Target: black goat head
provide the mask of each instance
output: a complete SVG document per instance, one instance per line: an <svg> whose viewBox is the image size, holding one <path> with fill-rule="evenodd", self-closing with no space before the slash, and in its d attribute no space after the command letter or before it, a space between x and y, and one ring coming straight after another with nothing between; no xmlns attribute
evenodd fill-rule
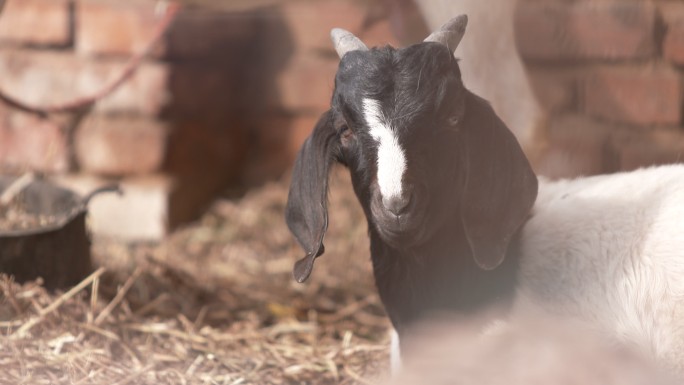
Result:
<svg viewBox="0 0 684 385"><path fill-rule="evenodd" d="M328 225L327 206L328 172L336 160L349 168L356 193L371 224L382 239L394 248L414 248L426 243L446 221L457 213L476 263L484 269L493 269L502 262L512 237L525 220L536 198L537 180L518 142L486 101L469 92L462 84L458 63L453 54L465 31L467 17L463 15L451 20L421 43L402 49L387 47L369 49L351 33L336 28L330 35L341 60L336 77L331 109L322 115L314 130L301 149L294 168L286 212L288 226L308 254L295 264L294 275L298 282L306 280L312 271L314 260L323 253L323 238Z"/></svg>

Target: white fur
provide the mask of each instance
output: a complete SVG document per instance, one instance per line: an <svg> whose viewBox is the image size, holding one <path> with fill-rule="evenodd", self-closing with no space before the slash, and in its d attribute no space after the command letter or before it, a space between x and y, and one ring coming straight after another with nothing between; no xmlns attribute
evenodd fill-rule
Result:
<svg viewBox="0 0 684 385"><path fill-rule="evenodd" d="M400 347L399 336L396 330L393 327L390 331L390 369L393 376L397 375L401 367L401 358Z"/></svg>
<svg viewBox="0 0 684 385"><path fill-rule="evenodd" d="M406 158L404 152L397 139L389 123L381 111L379 102L373 99L365 98L363 101L364 116L369 127L371 136L378 142L377 167L378 165L377 177L379 188L382 196L385 198L401 197L403 189L402 186L402 180L406 167Z"/></svg>
<svg viewBox="0 0 684 385"><path fill-rule="evenodd" d="M542 181L532 217L523 229L521 249L521 275L516 307L519 312L529 313L532 308L557 315L579 319L621 340L637 344L652 354L660 362L684 374L684 165L669 165L616 174L553 182Z"/></svg>

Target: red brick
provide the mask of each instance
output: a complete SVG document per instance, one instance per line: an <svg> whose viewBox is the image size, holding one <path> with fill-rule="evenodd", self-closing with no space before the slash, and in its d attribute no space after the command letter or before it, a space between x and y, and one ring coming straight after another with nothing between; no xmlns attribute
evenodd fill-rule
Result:
<svg viewBox="0 0 684 385"><path fill-rule="evenodd" d="M660 5L661 7L661 14L663 15L666 26L666 34L664 40L663 52L666 59L673 61L679 64L684 64L684 4L678 3L665 3Z"/></svg>
<svg viewBox="0 0 684 385"><path fill-rule="evenodd" d="M8 0L4 8L0 23L0 41L7 41L20 44L37 45L64 46L71 44L69 3L65 0Z"/></svg>
<svg viewBox="0 0 684 385"><path fill-rule="evenodd" d="M78 1L77 8L76 48L79 52L87 54L115 54L126 55L143 50L151 40L156 26L161 18L156 14L154 5L136 5L129 3L117 3L106 1Z"/></svg>
<svg viewBox="0 0 684 385"><path fill-rule="evenodd" d="M154 4L105 1L85 1L78 4L77 47L79 52L90 55L122 55L129 56L144 49L150 43L162 17L156 13ZM154 53L158 56L186 58L190 57L225 56L236 46L247 45L257 32L254 15L246 13L224 12L211 9L183 9L176 17Z"/></svg>
<svg viewBox="0 0 684 385"><path fill-rule="evenodd" d="M668 68L662 67L650 67L641 69L631 69L605 68L588 75L583 88L583 96L585 109L589 114L614 121L628 124L649 126L656 125L677 125L681 122L682 90L680 77L678 73Z"/></svg>
<svg viewBox="0 0 684 385"><path fill-rule="evenodd" d="M389 20L381 20L358 34L359 38L369 47L391 45L394 47L400 47L401 45L397 38L393 34Z"/></svg>
<svg viewBox="0 0 684 385"><path fill-rule="evenodd" d="M522 2L516 13L516 41L522 56L528 59L544 60L609 59L647 58L653 56L656 51L655 34L656 8L651 2L631 1L586 1L557 3L547 2Z"/></svg>
<svg viewBox="0 0 684 385"><path fill-rule="evenodd" d="M166 152L167 136L166 127L161 123L150 120L135 118L119 118L92 116L85 119L77 129L75 136L75 152L78 163L82 170L90 173L102 175L115 175L142 174L154 172L161 168Z"/></svg>
<svg viewBox="0 0 684 385"><path fill-rule="evenodd" d="M291 120L287 144L288 142L288 160L293 163L301 147L306 139L312 132L319 117L318 115L301 115L295 117Z"/></svg>
<svg viewBox="0 0 684 385"><path fill-rule="evenodd" d="M90 95L100 90L112 80L118 77L124 65L124 60L105 60L85 59L64 53L15 50L1 50L0 55L0 85L7 93L32 104L41 105L64 102ZM110 95L97 103L96 110L103 112L131 112L149 115L157 115L166 104L169 96L168 86L169 68L163 64L144 63L131 78Z"/></svg>
<svg viewBox="0 0 684 385"><path fill-rule="evenodd" d="M539 103L546 111L553 112L565 111L571 109L574 105L576 97L576 93L577 83L576 74L570 71L563 71L543 69L534 69L529 71L529 76L532 87Z"/></svg>
<svg viewBox="0 0 684 385"><path fill-rule="evenodd" d="M567 178L599 174L614 171L616 167L615 155L609 144L610 137L608 133L615 131L613 127L604 125L593 121L584 116L578 115L570 115L557 118L551 123L542 155L535 165L535 170L538 174L553 178Z"/></svg>
<svg viewBox="0 0 684 385"><path fill-rule="evenodd" d="M221 57L230 61L239 61L244 60L245 51L249 50L260 33L258 22L261 13L239 12L228 12L211 9L195 8L193 9L184 9L177 15L176 19L169 29L166 41L166 56L172 58L194 58Z"/></svg>
<svg viewBox="0 0 684 385"><path fill-rule="evenodd" d="M618 143L620 155L620 169L626 171L648 166L675 163L682 163L684 160L684 135L681 128L678 130L664 130L636 133L624 138Z"/></svg>
<svg viewBox="0 0 684 385"><path fill-rule="evenodd" d="M420 8L417 1L413 0L397 0L381 2L379 3L385 6L389 14L387 18L391 26L391 29L399 42L401 46L406 46L420 42L431 33L427 25L426 18Z"/></svg>
<svg viewBox="0 0 684 385"><path fill-rule="evenodd" d="M244 170L246 153L251 150L247 139L245 123L239 118L232 120L209 121L198 119L184 119L174 125L170 137L168 154L165 170L175 177L177 188L174 192L169 219L171 224L181 223L195 217L199 210L203 208L230 184L236 182Z"/></svg>
<svg viewBox="0 0 684 385"><path fill-rule="evenodd" d="M199 116L206 117L212 114L223 114L232 109L237 109L238 104L247 98L245 94L254 90L250 89L245 90L240 77L246 74L235 71L227 65L218 67L199 63L200 64L176 65L173 69L173 75L170 79L169 89L173 97L171 107L175 116L190 116L195 117ZM258 99L264 100L259 94Z"/></svg>
<svg viewBox="0 0 684 385"><path fill-rule="evenodd" d="M277 105L292 111L301 111L322 112L329 108L335 77L339 62L338 58L321 57L310 55L298 55L293 58L282 72L278 74L276 82L279 94L278 96Z"/></svg>
<svg viewBox="0 0 684 385"><path fill-rule="evenodd" d="M263 117L256 122L255 133L256 139L245 172L245 182L249 185L258 184L266 180L276 178L282 175L291 166L292 162L291 154L288 153L290 149L289 137L291 130L292 117L276 115Z"/></svg>
<svg viewBox="0 0 684 385"><path fill-rule="evenodd" d="M39 118L33 115L3 110L0 125L0 165L4 168L9 168L23 170L27 169L53 173L69 171L70 154L65 131L60 123L52 120Z"/></svg>
<svg viewBox="0 0 684 385"><path fill-rule="evenodd" d="M170 135L166 169L172 174L178 176L184 180L191 179L204 186L209 190L215 190L224 187L227 183L234 182L244 165L247 151L249 151L245 123L238 118L233 121L222 120L213 122L198 118L196 119L184 119L174 124Z"/></svg>
<svg viewBox="0 0 684 385"><path fill-rule="evenodd" d="M366 11L363 7L361 2L338 0L308 0L306 1L296 1L284 2L282 6L282 15L290 33L291 44L298 49L305 50L333 50L329 36L331 28L344 28L356 34L360 33ZM280 21L277 14L273 21Z"/></svg>
<svg viewBox="0 0 684 385"><path fill-rule="evenodd" d="M301 115L273 115L262 117L255 123L256 127L255 131L256 143L251 155L251 160L245 172L247 184L258 184L266 180L280 177L285 172L291 168L302 144L312 131L319 116L315 114L303 114Z"/></svg>

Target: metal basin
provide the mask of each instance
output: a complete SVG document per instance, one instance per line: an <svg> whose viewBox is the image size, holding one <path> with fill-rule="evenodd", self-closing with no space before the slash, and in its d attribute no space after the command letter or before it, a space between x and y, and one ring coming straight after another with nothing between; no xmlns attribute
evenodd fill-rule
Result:
<svg viewBox="0 0 684 385"><path fill-rule="evenodd" d="M86 228L87 203L95 194L116 189L111 187L100 189L84 197L44 180L34 180L29 184L16 196L15 200L26 214L50 219L44 223L21 229L0 229L0 272L13 275L17 281L21 282L42 277L45 287L51 289L71 286L79 282L92 271L90 241ZM14 182L15 178L0 177L0 194Z"/></svg>

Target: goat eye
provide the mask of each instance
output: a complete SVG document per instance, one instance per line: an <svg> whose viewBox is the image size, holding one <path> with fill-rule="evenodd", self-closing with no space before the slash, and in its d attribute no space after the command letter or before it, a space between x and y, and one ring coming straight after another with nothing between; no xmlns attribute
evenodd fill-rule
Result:
<svg viewBox="0 0 684 385"><path fill-rule="evenodd" d="M354 138L354 132L345 124L339 128L339 133L341 142L343 146L347 146Z"/></svg>
<svg viewBox="0 0 684 385"><path fill-rule="evenodd" d="M460 117L458 116L450 116L447 120L447 124L448 124L453 127L458 126L458 125L460 122Z"/></svg>

